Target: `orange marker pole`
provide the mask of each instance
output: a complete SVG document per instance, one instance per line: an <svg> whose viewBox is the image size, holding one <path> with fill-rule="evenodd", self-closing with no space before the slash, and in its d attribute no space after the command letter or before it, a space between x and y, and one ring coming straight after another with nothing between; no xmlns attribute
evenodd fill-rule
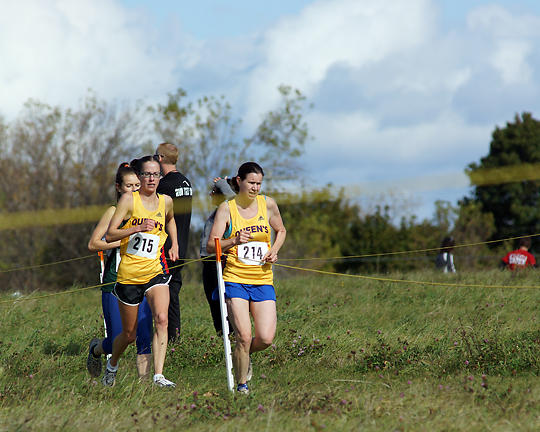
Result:
<svg viewBox="0 0 540 432"><path fill-rule="evenodd" d="M219 298L223 336L226 369L227 373L227 383L230 391L234 391L234 380L232 370L232 357L231 346L229 338L229 327L227 317L228 316L227 309L225 302L225 289L222 271L221 257L222 252L219 238L215 238L216 258L216 264L218 284Z"/></svg>
<svg viewBox="0 0 540 432"><path fill-rule="evenodd" d="M104 273L105 268L104 255L103 251L98 251L97 253L100 260L100 283L103 283Z"/></svg>

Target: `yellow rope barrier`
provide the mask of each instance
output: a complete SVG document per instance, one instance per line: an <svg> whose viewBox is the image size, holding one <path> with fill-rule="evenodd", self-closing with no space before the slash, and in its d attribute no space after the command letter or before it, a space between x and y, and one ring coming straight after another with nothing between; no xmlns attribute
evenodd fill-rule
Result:
<svg viewBox="0 0 540 432"><path fill-rule="evenodd" d="M540 288L540 286L518 286L494 285L443 283L405 280L375 277L371 276L356 275L304 268L275 263L274 265L291 269L329 275L349 277L395 283L405 283L421 285L442 286L470 287L483 288L524 288L529 289ZM279 261L313 261L347 259L386 256L407 254L438 251L444 248L437 247L425 249L368 254L349 256L332 257L294 258L282 259ZM0 304L12 303L29 300L36 300L53 296L74 293L102 287L116 282L110 282L77 289L57 292L36 297L27 297L10 300L0 301ZM80 260L95 256L93 254L87 256L69 259L55 262L32 266L21 267L4 270L0 270L0 274L15 271L32 269ZM514 240L523 238L540 236L540 233L495 240L457 245L453 248L461 248ZM196 262L213 259L213 255L202 258L187 260L182 264L171 267L171 269L181 267Z"/></svg>
<svg viewBox="0 0 540 432"><path fill-rule="evenodd" d="M445 248L438 247L436 248L431 248L414 250L387 252L346 256L324 257L298 258L282 258L279 260L283 262L298 261L321 261L342 260L360 258L376 257L398 255L409 254L438 251ZM81 257L72 258L64 260L48 263L29 266L10 268L11 269L0 270L0 273L7 273L17 271L28 270L51 266L85 259L96 256L94 254ZM523 238L540 236L540 233L538 233L495 240L457 245L453 247L455 249L482 245L515 240Z"/></svg>
<svg viewBox="0 0 540 432"><path fill-rule="evenodd" d="M328 275L362 279L383 282L420 285L461 287L482 288L504 289L509 288L536 289L540 288L540 286L530 286L494 285L472 284L463 283L433 282L385 278L372 276L358 275L342 273L298 267L282 264L274 263L275 266L296 270ZM9 300L0 301L0 304L15 303L32 300L39 300L45 298L61 295L81 292L109 285L117 282L108 282L87 287L47 294L35 297L26 297ZM215 256L211 255L203 258L188 260L183 263L169 268L177 268L197 262L213 260Z"/></svg>
<svg viewBox="0 0 540 432"><path fill-rule="evenodd" d="M439 251L447 248L441 247L422 249L414 250L377 253L357 255L336 257L325 257L303 258L292 258L280 259L280 261L311 261L330 260L347 259L360 258L375 257L397 255ZM532 234L488 241L457 245L453 246L454 249L468 247L476 246L520 239L523 238L540 236L540 233L536 234Z"/></svg>
<svg viewBox="0 0 540 432"><path fill-rule="evenodd" d="M340 276L363 279L385 282L414 284L419 285L442 286L464 287L481 288L518 288L535 289L540 288L540 286L519 286L497 285L468 284L440 282L430 282L409 280L385 278L371 276L357 275L333 272L313 269L309 269L298 267L275 263L274 265L290 269L304 271L336 276Z"/></svg>
<svg viewBox="0 0 540 432"><path fill-rule="evenodd" d="M69 290L46 294L40 296L34 297L20 297L15 299L9 300L0 301L0 305L8 303L15 303L23 301L44 299L44 298L73 293L77 293L114 284L117 283L116 282L111 282L103 283L86 287ZM182 267L186 265L201 261L207 260L213 257L209 257L201 258L197 259L187 260L183 263L175 266L170 267L170 269Z"/></svg>
<svg viewBox="0 0 540 432"><path fill-rule="evenodd" d="M39 268L44 267L51 266L64 263L82 260L92 257L95 257L95 253L91 255L84 256L82 257L72 258L64 260L48 263L28 266L9 268L11 269L0 270L0 273L6 273L23 270L27 270Z"/></svg>

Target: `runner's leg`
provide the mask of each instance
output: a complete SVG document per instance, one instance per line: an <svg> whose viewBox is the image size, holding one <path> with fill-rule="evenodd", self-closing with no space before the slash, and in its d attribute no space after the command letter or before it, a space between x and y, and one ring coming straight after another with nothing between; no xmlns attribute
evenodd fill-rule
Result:
<svg viewBox="0 0 540 432"><path fill-rule="evenodd" d="M107 336L101 343L102 354L111 354L113 342L117 335L121 333L122 329L122 322L117 299L111 292L102 292L102 305L107 331ZM95 351L99 351L99 349Z"/></svg>
<svg viewBox="0 0 540 432"><path fill-rule="evenodd" d="M119 301L118 304L122 321L122 330L114 340L112 348L112 355L110 361L111 366L116 367L118 364L118 360L129 344L134 342L136 338L137 319L138 311L138 306L127 305Z"/></svg>
<svg viewBox="0 0 540 432"><path fill-rule="evenodd" d="M228 310L229 319L235 331L236 344L232 355L233 365L235 372L237 383L240 384L246 383L247 379L247 373L249 366L249 355L252 336L251 331L251 322L249 314L249 301L241 298L230 298L226 299Z"/></svg>
<svg viewBox="0 0 540 432"><path fill-rule="evenodd" d="M250 353L264 350L271 344L275 336L277 320L276 306L276 302L272 300L265 300L267 301L255 302L250 302L250 311L254 321L255 336L252 340L250 348Z"/></svg>
<svg viewBox="0 0 540 432"><path fill-rule="evenodd" d="M140 378L145 377L150 374L152 367L152 362L151 349L153 334L152 313L147 300L145 296L139 307L136 344L137 346L137 362L136 360L138 374Z"/></svg>
<svg viewBox="0 0 540 432"><path fill-rule="evenodd" d="M168 323L169 291L168 285L155 285L146 292L146 297L151 308L154 321L155 332L154 332L152 349L154 361L154 374L162 374L166 354L168 339L168 335L167 331Z"/></svg>
<svg viewBox="0 0 540 432"><path fill-rule="evenodd" d="M171 342L175 340L179 337L181 329L181 316L179 298L182 282L181 268L170 269L171 278L169 282L169 295L168 318L168 341ZM175 262L167 261L168 265L171 266L178 265L179 261Z"/></svg>
<svg viewBox="0 0 540 432"><path fill-rule="evenodd" d="M203 261L203 270L202 272L203 286L206 298L209 305L214 327L217 333L222 332L221 313L219 300L212 300L212 294L217 286L217 270L215 261Z"/></svg>

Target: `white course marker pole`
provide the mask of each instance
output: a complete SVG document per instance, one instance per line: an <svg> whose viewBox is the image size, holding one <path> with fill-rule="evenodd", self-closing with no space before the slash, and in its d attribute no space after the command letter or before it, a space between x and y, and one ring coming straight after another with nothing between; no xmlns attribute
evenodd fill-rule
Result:
<svg viewBox="0 0 540 432"><path fill-rule="evenodd" d="M228 317L227 308L225 302L225 289L222 271L221 258L222 252L219 238L215 238L216 256L216 265L218 282L219 300L221 315L225 360L227 375L227 381L228 387L231 392L234 392L234 380L232 370L232 359L231 346L229 338L229 327L227 317Z"/></svg>
<svg viewBox="0 0 540 432"><path fill-rule="evenodd" d="M98 255L100 260L100 283L103 284L105 268L104 252L102 251L98 251ZM105 317L103 318L104 322L104 333L106 339L107 337L107 328L106 324ZM106 356L107 360L113 355L111 354L107 354Z"/></svg>

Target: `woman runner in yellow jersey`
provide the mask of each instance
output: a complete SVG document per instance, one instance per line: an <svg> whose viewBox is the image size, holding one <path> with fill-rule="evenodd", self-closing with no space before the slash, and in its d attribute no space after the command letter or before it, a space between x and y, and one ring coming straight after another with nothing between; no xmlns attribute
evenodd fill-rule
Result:
<svg viewBox="0 0 540 432"><path fill-rule="evenodd" d="M286 232L278 207L274 199L259 194L264 174L262 169L256 162L245 162L239 169L233 183L237 188L237 197L219 205L207 245L207 252L215 253L215 238L221 239L222 250L227 253L227 261L223 274L225 285L225 296L230 320L235 333L236 343L233 354L233 362L237 383L237 392L249 393L247 382L252 378L250 353L264 350L272 343L276 330L276 299L273 284L272 264L277 261L278 253L285 240ZM250 313L253 318L255 334L252 338ZM271 228L275 233L275 240L271 245Z"/></svg>
<svg viewBox="0 0 540 432"><path fill-rule="evenodd" d="M154 384L163 387L175 387L174 383L163 377L163 368L167 346L167 333L169 297L168 283L170 279L165 258L161 252L168 232L172 241L169 258L174 262L178 257L178 249L176 227L173 216L173 203L171 197L164 195L157 195L156 191L160 178L160 164L151 156L147 156L137 161L132 165L140 180L140 190L122 195L109 225L106 236L108 242L120 240L121 261L118 270L117 282L112 293L117 297L122 321L122 332L114 339L111 358L108 362L102 382L107 386L114 386L119 358L130 343L135 342L136 334L138 308L145 295L151 308L155 326L152 347L154 362ZM127 219L126 223L121 227L122 222Z"/></svg>
<svg viewBox="0 0 540 432"><path fill-rule="evenodd" d="M114 338L122 331L122 325L118 302L112 293L117 277L117 271L120 261L120 241L109 243L105 241L104 237L116 208L115 204L106 210L92 233L88 246L90 251L106 251L108 256L104 267L102 283L107 283L101 287L102 293L102 306L103 314L106 325L106 339L92 339L89 346L89 352L87 358L87 369L92 377L99 377L102 372L102 364L101 355L112 353L112 346ZM137 330L137 358L136 362L139 378L145 377L151 372L151 347L153 331L151 310L145 298L139 307ZM140 181L130 164L126 162L119 166L116 177L117 202L123 193L130 193L139 189Z"/></svg>

